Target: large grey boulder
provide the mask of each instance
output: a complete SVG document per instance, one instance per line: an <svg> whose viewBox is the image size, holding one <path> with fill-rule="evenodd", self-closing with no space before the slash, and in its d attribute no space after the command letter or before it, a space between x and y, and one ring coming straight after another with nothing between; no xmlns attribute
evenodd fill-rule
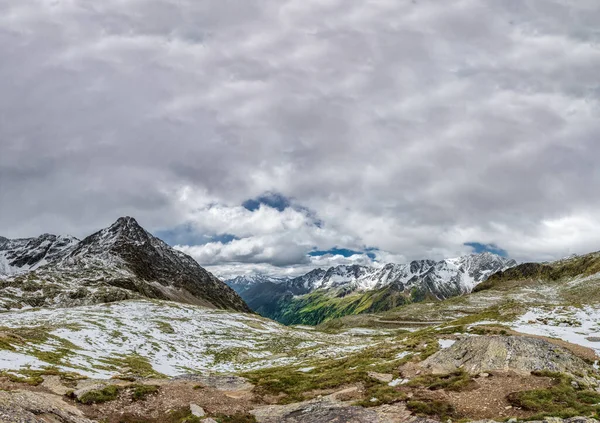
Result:
<svg viewBox="0 0 600 423"><path fill-rule="evenodd" d="M512 371L518 373L528 374L533 371L547 371L565 373L580 378L593 372L593 368L581 359L573 355L570 351L541 339L525 337L505 336L479 336L469 337L458 341L450 347L442 350L423 361L420 365L435 374L449 373L461 368L470 374L478 374L489 371Z"/></svg>
<svg viewBox="0 0 600 423"><path fill-rule="evenodd" d="M56 395L37 392L21 391L0 391L0 423L46 423L50 422L71 423L94 423L94 421L85 418L82 412L75 407L64 402L61 397Z"/></svg>

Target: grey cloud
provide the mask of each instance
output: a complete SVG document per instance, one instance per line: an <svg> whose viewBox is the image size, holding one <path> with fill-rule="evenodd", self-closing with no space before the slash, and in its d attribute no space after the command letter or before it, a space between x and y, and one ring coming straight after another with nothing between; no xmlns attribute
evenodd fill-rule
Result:
<svg viewBox="0 0 600 423"><path fill-rule="evenodd" d="M356 1L254 0L241 2L209 0L162 0L57 2L0 0L0 234L19 237L47 231L68 232L81 236L110 222L120 214L134 215L150 229L166 229L201 219L208 204L220 204L225 211L268 191L279 192L314 211L329 232L326 237L310 231L286 233L287 238L272 236L273 246L263 245L261 235L242 234L261 248L242 262L288 265L302 261L311 248L379 246L390 257L420 258L465 253L465 241L499 245L518 259L545 259L599 248L600 236L583 235L596 227L600 200L596 193L600 178L596 158L600 156L599 88L597 70L600 66L600 7L595 0L518 0L505 2L405 0ZM286 254L264 254L264 248L286 249ZM566 236L561 225L567 225L577 237Z"/></svg>

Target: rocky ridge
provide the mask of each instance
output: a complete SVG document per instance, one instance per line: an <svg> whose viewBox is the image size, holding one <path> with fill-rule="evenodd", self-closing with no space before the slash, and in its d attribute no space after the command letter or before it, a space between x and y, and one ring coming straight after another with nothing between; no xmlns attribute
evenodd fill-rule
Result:
<svg viewBox="0 0 600 423"><path fill-rule="evenodd" d="M6 251L4 257L22 257L21 261L10 261L10 270L15 268L14 263L33 263L29 272L15 272L0 279L1 296L0 307L7 309L24 307L57 306L74 306L109 302L139 298L152 298L247 312L251 311L240 297L231 289L187 255L172 248L146 231L132 217L122 217L109 227L101 230L78 242L71 238L49 236L39 237L47 240L38 244L44 247L45 254L33 254L42 247L31 248L35 241L5 241L2 245L17 247ZM49 240L55 241L46 249ZM30 251L26 254L20 254L23 250Z"/></svg>

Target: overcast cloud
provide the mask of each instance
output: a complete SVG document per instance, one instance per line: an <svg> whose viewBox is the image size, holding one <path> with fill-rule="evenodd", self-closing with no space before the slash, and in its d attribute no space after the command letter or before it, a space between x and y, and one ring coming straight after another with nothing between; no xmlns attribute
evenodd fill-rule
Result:
<svg viewBox="0 0 600 423"><path fill-rule="evenodd" d="M470 242L493 245L517 260L546 260L600 249L600 30L599 0L243 0L0 0L0 233L8 238L50 232L84 236L128 214L223 277L249 271L297 273L318 265L347 262L394 261L451 256L471 252ZM288 203L243 207L245 201L278 193ZM307 255L313 250L328 251L336 247L358 252L354 254Z"/></svg>

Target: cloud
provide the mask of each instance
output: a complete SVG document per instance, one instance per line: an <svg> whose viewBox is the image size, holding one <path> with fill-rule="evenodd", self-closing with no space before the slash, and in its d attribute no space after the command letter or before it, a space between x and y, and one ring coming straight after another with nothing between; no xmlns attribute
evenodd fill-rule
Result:
<svg viewBox="0 0 600 423"><path fill-rule="evenodd" d="M306 254L315 248L326 251L336 247L361 252L372 246L377 260L434 259L471 252L468 241L497 246L518 260L543 260L600 249L599 210L600 105L597 71L600 67L600 7L596 1L534 0L505 2L402 0L355 1L255 0L234 3L220 0L120 0L63 2L0 0L0 234L11 237L30 236L49 231L84 236L123 215L132 215L152 231L173 231L171 240L211 266L259 266L282 269L313 265ZM180 235L185 224L192 228L187 236ZM209 238L230 235L232 239Z"/></svg>

